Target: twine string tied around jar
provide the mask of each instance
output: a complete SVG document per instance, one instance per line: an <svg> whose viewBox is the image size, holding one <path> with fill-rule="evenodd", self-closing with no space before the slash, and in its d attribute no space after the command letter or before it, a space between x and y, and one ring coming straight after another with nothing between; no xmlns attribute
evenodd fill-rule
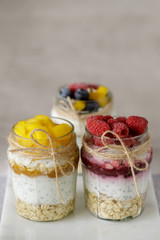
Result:
<svg viewBox="0 0 160 240"><path fill-rule="evenodd" d="M107 104L97 112L85 113L80 114L74 107L72 101L70 97L68 96L65 100L61 99L59 102L59 107L54 107L58 113L64 117L69 118L67 117L71 118L70 117L78 121L78 123L80 130L80 135L81 139L83 138L82 133L83 127L83 123L84 119L86 122L87 117L92 116L94 116L98 114L100 115L104 115L108 114L111 110L113 105L113 95L111 98L110 102Z"/></svg>
<svg viewBox="0 0 160 240"><path fill-rule="evenodd" d="M89 147L86 143L84 139L83 140L82 144L86 151L90 153L92 155L110 159L115 160L121 161L125 159L127 157L131 170L131 171L133 178L135 187L136 189L137 195L140 199L140 194L138 186L137 181L134 170L135 169L139 171L144 171L148 169L149 165L146 159L138 157L141 155L145 153L149 150L151 146L150 141L150 137L148 134L147 138L144 143L143 143L139 146L138 146L134 149L129 149L129 148L125 146L124 142L120 137L119 135L112 131L108 130L104 132L101 137L101 142L102 142L104 146L94 150ZM121 145L109 144L105 143L104 138L107 133L111 133L113 135L119 140L120 144ZM136 159L143 162L145 165L145 167L144 168L140 168L136 166L134 159L135 160ZM104 152L102 151L107 149L111 149L117 151L115 152Z"/></svg>
<svg viewBox="0 0 160 240"><path fill-rule="evenodd" d="M41 129L34 129L30 134L30 136L33 142L37 144L40 147L24 147L20 145L15 141L11 135L11 133L8 139L8 140L13 149L10 150L10 152L18 152L23 155L29 157L37 157L41 159L52 158L54 163L55 169L56 183L58 192L61 199L63 203L65 202L62 196L59 185L58 179L58 175L57 166L58 166L63 176L69 176L73 174L75 170L75 166L68 160L65 161L71 166L72 170L70 173L66 173L62 168L58 158L56 156L57 153L54 150L52 139L48 133L45 130ZM48 138L50 145L49 147L45 145L42 144L35 139L33 135L36 132L42 132L46 134ZM66 149L65 148L65 153L67 153ZM73 142L75 139L74 137ZM67 150L70 151L70 149ZM63 150L64 152L64 149Z"/></svg>

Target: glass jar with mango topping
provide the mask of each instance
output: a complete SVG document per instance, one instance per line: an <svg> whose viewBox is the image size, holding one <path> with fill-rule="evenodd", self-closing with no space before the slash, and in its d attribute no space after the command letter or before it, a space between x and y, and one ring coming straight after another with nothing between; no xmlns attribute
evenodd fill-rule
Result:
<svg viewBox="0 0 160 240"><path fill-rule="evenodd" d="M41 115L37 115L33 118L20 121L16 124L13 127L9 137L8 160L12 170L12 176L13 188L15 196L15 203L18 214L31 220L38 221L51 221L60 219L66 216L74 210L77 173L77 169L79 157L79 150L76 143L76 136L74 132L74 126L69 121L59 118L53 118L51 119L47 116Z"/></svg>

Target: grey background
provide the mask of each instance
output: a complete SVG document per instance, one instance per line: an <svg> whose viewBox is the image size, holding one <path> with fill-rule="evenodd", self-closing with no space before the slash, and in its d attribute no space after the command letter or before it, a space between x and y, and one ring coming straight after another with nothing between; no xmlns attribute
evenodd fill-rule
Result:
<svg viewBox="0 0 160 240"><path fill-rule="evenodd" d="M68 83L80 81L85 82L101 83L107 86L113 91L114 95L115 107L118 115L141 115L145 117L149 120L149 129L152 139L154 154L152 169L152 173L157 177L160 172L160 136L159 132L160 118L159 108L160 100L160 31L159 27L160 17L159 11L160 7L160 2L157 0L120 0L101 0L97 1L93 0L44 0L0 0L0 134L0 176L7 176L7 160L6 156L7 142L7 137L13 124L17 121L38 114L49 114L52 107L57 87ZM156 184L157 190L159 185Z"/></svg>

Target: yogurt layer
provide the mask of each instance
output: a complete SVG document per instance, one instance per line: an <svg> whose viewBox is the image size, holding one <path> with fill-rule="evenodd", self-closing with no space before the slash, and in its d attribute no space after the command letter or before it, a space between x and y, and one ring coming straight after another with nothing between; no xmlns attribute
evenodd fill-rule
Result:
<svg viewBox="0 0 160 240"><path fill-rule="evenodd" d="M51 178L47 176L40 176L32 178L27 176L23 174L19 175L13 172L12 170L13 191L14 189L15 196L26 203L31 204L46 204L53 205L57 204L62 203L62 201L58 192L56 181L56 178ZM76 175L77 175L76 171L70 176L66 176L58 177L58 180L60 191L65 202L66 203L70 202L69 201L74 199L76 186Z"/></svg>
<svg viewBox="0 0 160 240"><path fill-rule="evenodd" d="M10 152L10 149L12 148L8 148L8 158L10 163L14 162L18 165L24 165L26 167L31 167L35 168L37 165L42 164L42 167L44 163L46 167L46 168L50 168L54 167L54 161L53 161L50 159L42 159L34 161L32 160L34 159L23 156L19 155L15 152L16 153Z"/></svg>
<svg viewBox="0 0 160 240"><path fill-rule="evenodd" d="M126 178L122 175L117 177L111 176L105 176L96 174L89 170L84 167L83 168L84 183L85 187L89 192L94 193L98 196L100 193L104 194L108 197L110 197L124 201L125 200L129 200L137 196L137 194L134 182L133 177L130 177ZM148 185L149 175L150 170L148 169L147 171L138 173L136 176L137 182L138 187L141 194L145 194Z"/></svg>

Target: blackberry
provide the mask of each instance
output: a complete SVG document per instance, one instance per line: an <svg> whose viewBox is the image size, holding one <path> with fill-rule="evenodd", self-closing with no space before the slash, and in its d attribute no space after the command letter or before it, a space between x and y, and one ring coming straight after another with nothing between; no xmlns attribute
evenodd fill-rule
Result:
<svg viewBox="0 0 160 240"><path fill-rule="evenodd" d="M74 95L75 97L75 99L80 100L88 100L89 94L87 90L79 88L80 89L77 89Z"/></svg>
<svg viewBox="0 0 160 240"><path fill-rule="evenodd" d="M68 96L71 97L72 95L72 91L68 88L64 87L66 88L61 88L59 92L60 96L64 98L67 98Z"/></svg>
<svg viewBox="0 0 160 240"><path fill-rule="evenodd" d="M86 103L86 109L85 107L84 111L93 112L97 111L98 110L100 106L98 102L96 101L89 101L87 102Z"/></svg>

